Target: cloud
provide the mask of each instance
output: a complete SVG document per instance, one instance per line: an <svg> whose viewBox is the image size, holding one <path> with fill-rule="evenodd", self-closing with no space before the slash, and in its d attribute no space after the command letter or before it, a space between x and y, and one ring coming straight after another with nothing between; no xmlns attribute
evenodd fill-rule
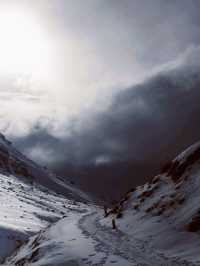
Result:
<svg viewBox="0 0 200 266"><path fill-rule="evenodd" d="M160 163L169 159L184 148L199 139L199 108L200 57L200 21L199 14L200 2L196 0L143 0L112 0L42 1L15 1L21 4L25 4L39 16L38 20L46 30L56 58L53 72L45 74L46 82L35 80L31 76L20 75L13 77L1 76L0 87L1 120L0 129L11 138L22 151L41 164L47 164L65 175L70 167L82 168L92 165L98 167L108 166L116 163L122 168L122 163L142 162L142 167L149 170L147 164L157 164L157 168ZM115 168L115 174L120 170Z"/></svg>
<svg viewBox="0 0 200 266"><path fill-rule="evenodd" d="M18 10L29 10L49 38L49 44L52 48L52 56L56 58L53 67L53 73L44 68L45 80L34 80L33 76L37 75L37 70L29 76L23 74L13 77L0 75L0 93L2 106L0 114L4 121L0 126L0 130L6 131L8 135L16 134L26 134L38 120L58 120L57 125L69 123L77 117L81 117L91 109L97 111L96 109L106 109L110 103L112 96L131 85L139 83L163 64L170 62L180 55L192 45L198 46L200 37L199 1L194 0L190 1L184 0L169 1L161 0L125 0L97 1L87 0L67 1L63 0L55 1L22 1L1 1L14 9L16 5ZM144 104L140 98L140 105ZM7 100L12 98L12 103ZM23 133L21 128L25 129Z"/></svg>
<svg viewBox="0 0 200 266"><path fill-rule="evenodd" d="M200 84L200 62L199 57L200 47L192 47L176 60L161 67L161 69L155 73L145 81L121 91L114 97L112 102L106 110L99 112L91 110L78 118L70 121L66 119L59 125L50 120L38 121L27 136L15 140L18 145L27 153L34 147L38 147L46 153L52 154L48 156L34 156L34 152L29 153L33 158L41 162L41 160L54 166L69 163L76 166L93 164L106 161L112 162L125 161L157 161L161 162L173 157L179 150L195 141L199 138L200 134L197 124L200 111L198 100L200 96L199 86Z"/></svg>

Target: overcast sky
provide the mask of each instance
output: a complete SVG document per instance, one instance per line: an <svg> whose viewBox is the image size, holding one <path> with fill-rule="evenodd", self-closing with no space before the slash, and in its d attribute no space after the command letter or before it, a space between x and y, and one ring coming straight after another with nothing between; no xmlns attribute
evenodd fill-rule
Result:
<svg viewBox="0 0 200 266"><path fill-rule="evenodd" d="M45 163L63 163L67 161L81 162L85 160L99 163L114 160L135 158L137 153L140 159L151 157L153 148L151 143L162 137L167 136L162 148L175 142L175 137L179 136L187 121L199 112L194 102L197 96L199 63L200 21L199 17L200 5L199 0L93 0L47 0L29 1L0 1L0 47L0 54L3 59L0 63L0 130L13 139L28 155ZM177 117L173 115L174 107L178 99L180 107ZM198 138L188 133L188 142ZM188 104L185 113L181 113L184 104ZM181 119L182 123L178 124L172 119ZM184 94L189 89L191 98ZM154 157L159 154L160 150L155 152ZM196 107L191 110L191 104ZM174 132L168 132L174 128Z"/></svg>

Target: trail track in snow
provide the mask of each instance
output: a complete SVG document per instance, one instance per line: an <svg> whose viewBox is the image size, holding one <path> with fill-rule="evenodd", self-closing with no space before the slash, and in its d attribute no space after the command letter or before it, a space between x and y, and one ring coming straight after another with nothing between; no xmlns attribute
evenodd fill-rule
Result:
<svg viewBox="0 0 200 266"><path fill-rule="evenodd" d="M119 230L113 230L107 226L101 224L102 214L101 210L92 206L87 208L86 212L80 212L76 210L69 212L66 217L60 220L29 239L29 241L6 260L6 265L12 265L57 266L128 266L196 266L199 264L193 264L179 258L168 258L163 254L151 246L151 243L131 237ZM37 243L36 248L32 243Z"/></svg>
<svg viewBox="0 0 200 266"><path fill-rule="evenodd" d="M95 211L89 214L83 216L78 222L78 226L87 237L91 237L99 244L95 248L96 252L101 252L105 253L106 257L99 263L94 266L104 265L108 258L112 253L114 256L121 257L127 261L127 265L140 266L150 266L154 265L159 266L195 266L195 264L191 263L179 258L168 258L162 253L156 250L146 241L131 238L126 234L119 230L112 230L112 229L102 225L99 222L102 218L99 213ZM113 260L113 265L116 265L117 261Z"/></svg>

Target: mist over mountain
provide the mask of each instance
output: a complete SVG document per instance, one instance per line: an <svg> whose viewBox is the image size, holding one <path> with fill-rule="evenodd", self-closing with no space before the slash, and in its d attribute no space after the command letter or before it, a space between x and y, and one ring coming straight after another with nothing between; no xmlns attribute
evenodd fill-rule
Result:
<svg viewBox="0 0 200 266"><path fill-rule="evenodd" d="M75 0L0 0L0 265L7 266L162 266L200 266L200 125L200 0Z"/></svg>
<svg viewBox="0 0 200 266"><path fill-rule="evenodd" d="M93 1L89 0L72 2L68 1L0 1L0 26L0 36L1 40L0 55L1 59L0 66L0 131L10 138L22 152L42 165L46 165L62 176L66 176L73 182L103 199L116 198L130 185L139 185L159 171L163 164L189 145L199 139L199 104L199 65L200 36L199 1L195 0L170 1L160 0L129 0ZM114 189L110 188L113 180L115 184Z"/></svg>
<svg viewBox="0 0 200 266"><path fill-rule="evenodd" d="M199 47L193 47L173 61L164 65L147 79L137 85L122 90L114 96L112 102L105 111L85 113L81 119L75 119L65 131L65 135L59 136L52 133L52 123L45 125L38 123L33 127L30 134L24 137L13 139L17 146L30 156L39 162L47 165L61 175L71 177L73 181L87 190L106 198L106 194L112 193L108 183L115 182L116 186L112 197L116 197L130 185L138 185L160 170L161 166L185 148L198 140L200 134L199 121L200 108L199 104L200 68ZM107 181L107 187L104 186Z"/></svg>

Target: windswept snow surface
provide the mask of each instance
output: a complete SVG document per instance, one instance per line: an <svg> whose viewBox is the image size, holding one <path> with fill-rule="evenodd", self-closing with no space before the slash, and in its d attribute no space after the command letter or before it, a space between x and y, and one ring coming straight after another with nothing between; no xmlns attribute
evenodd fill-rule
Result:
<svg viewBox="0 0 200 266"><path fill-rule="evenodd" d="M73 199L89 201L91 200L88 195L77 188L73 187L67 179L67 178L63 179L57 176L46 168L47 167L42 167L30 160L14 148L11 142L10 142L0 133L0 169L4 170L5 174L11 174L20 178L24 177L32 182L36 182L60 194L63 194L65 197Z"/></svg>
<svg viewBox="0 0 200 266"><path fill-rule="evenodd" d="M65 198L38 184L31 178L16 176L3 168L0 178L0 198L1 202L0 215L0 253L2 265L31 266L115 266L200 266L200 240L199 236L200 228L200 144L198 143L183 153L170 163L162 174L153 178L151 182L130 191L109 211L109 215L105 219L103 210L97 206L80 203ZM112 230L112 218L116 221L117 229ZM58 185L63 187L63 181L59 178ZM64 188L70 191L67 184ZM53 174L51 179L55 182Z"/></svg>
<svg viewBox="0 0 200 266"><path fill-rule="evenodd" d="M27 245L26 245L20 249L17 255L9 259L6 265L50 265L54 266L69 265L115 265L120 266L125 265L129 266L136 265L124 257L120 255L104 243L95 237L95 232L89 232L84 229L84 222L88 223L96 231L97 229L90 216L79 214L75 211L72 211L69 216L56 223L46 230L42 231L36 236L30 239Z"/></svg>
<svg viewBox="0 0 200 266"><path fill-rule="evenodd" d="M115 218L116 222L118 229L129 236L134 241L136 239L144 241L145 250L154 256L156 250L165 257L176 261L182 265L200 265L200 253L199 251L200 245L200 142L192 146L182 153L168 165L163 174L161 174L153 178L152 181L125 194L119 203L113 207L112 212L107 218L101 220L101 225L107 227L111 226L111 219ZM117 219L116 218L120 214L121 218ZM149 258L152 256L149 253ZM157 265L156 263L150 265Z"/></svg>
<svg viewBox="0 0 200 266"><path fill-rule="evenodd" d="M78 202L77 204L59 195L59 196L45 188L39 185L31 183L22 179L19 179L12 175L8 175L1 173L0 176L0 257L1 261L19 246L32 235L41 229L46 227L53 222L54 222L61 218L73 209L78 207Z"/></svg>
<svg viewBox="0 0 200 266"><path fill-rule="evenodd" d="M41 230L40 233L33 237L12 256L8 258L4 265L18 265L23 266L27 265L34 266L84 266L88 265L93 266L113 266L155 266L192 266L193 264L179 258L169 258L160 252L151 247L147 241L148 240L140 240L129 235L119 230L112 230L109 226L101 225L102 213L98 210L88 206L87 212L78 214L77 211L73 211L66 217L45 230Z"/></svg>
<svg viewBox="0 0 200 266"><path fill-rule="evenodd" d="M0 133L0 263L17 248L27 241L31 235L35 234L40 230L60 219L73 209L79 209L79 204L74 200L79 200L84 199L85 201L89 200L88 196L64 182L54 174L47 169L40 166L28 159L15 149L9 141ZM62 192L59 195L51 190Z"/></svg>

